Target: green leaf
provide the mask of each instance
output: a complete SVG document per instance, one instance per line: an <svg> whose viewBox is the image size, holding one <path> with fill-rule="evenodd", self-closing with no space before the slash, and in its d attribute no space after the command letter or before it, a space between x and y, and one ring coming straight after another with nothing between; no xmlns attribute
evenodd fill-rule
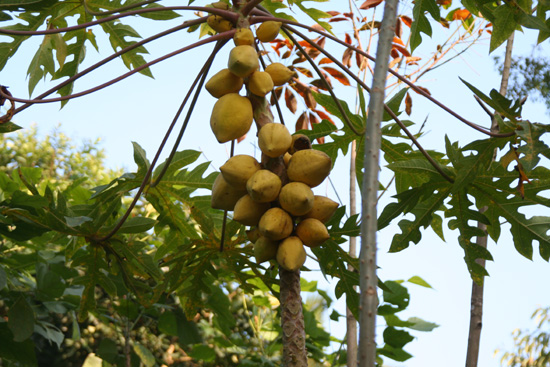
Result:
<svg viewBox="0 0 550 367"><path fill-rule="evenodd" d="M138 342L134 342L133 347L134 352L137 354L143 364L147 367L154 367L156 363L155 357L154 356L149 349L148 349L139 343Z"/></svg>
<svg viewBox="0 0 550 367"><path fill-rule="evenodd" d="M17 300L10 308L8 312L8 326L14 336L13 339L16 342L22 342L30 338L34 331L35 315L33 310L25 298L21 296Z"/></svg>
<svg viewBox="0 0 550 367"><path fill-rule="evenodd" d="M144 217L134 217L127 219L117 232L118 233L137 233L146 232L154 226L157 221L155 219Z"/></svg>
<svg viewBox="0 0 550 367"><path fill-rule="evenodd" d="M393 95L392 98L385 104L391 109L397 117L400 114L399 109L403 100L405 96L409 90L409 88L403 88ZM388 112L384 110L384 113L382 121L388 121L392 120L392 118Z"/></svg>
<svg viewBox="0 0 550 367"><path fill-rule="evenodd" d="M408 328L420 331L429 332L440 326L438 324L432 323L416 317L412 317L407 320L407 321L412 324L411 326L407 326Z"/></svg>
<svg viewBox="0 0 550 367"><path fill-rule="evenodd" d="M422 278L418 276L414 276L406 280L410 283L411 283L428 288L432 288L433 287Z"/></svg>
<svg viewBox="0 0 550 367"><path fill-rule="evenodd" d="M115 21L101 23L101 26L106 33L109 34L109 39L112 47L115 52L134 44L137 41L127 41L125 37L137 38L141 38L140 36L131 26L122 24ZM146 64L146 62L142 55L148 53L145 47L140 46L121 55L123 61L127 68L131 70ZM152 78L153 76L150 68L146 68L139 71L142 74Z"/></svg>
<svg viewBox="0 0 550 367"><path fill-rule="evenodd" d="M7 274L2 265L0 263L0 291L4 289L7 285Z"/></svg>
<svg viewBox="0 0 550 367"><path fill-rule="evenodd" d="M200 344L198 344L193 346L193 348L189 354L192 358L198 361L210 362L214 361L216 357L216 353L215 350L210 347L206 345Z"/></svg>
<svg viewBox="0 0 550 367"><path fill-rule="evenodd" d="M400 349L413 340L415 338L406 331L397 329L393 327L386 327L383 333L384 342L389 345L395 348Z"/></svg>
<svg viewBox="0 0 550 367"><path fill-rule="evenodd" d="M23 128L19 126L10 121L3 123L0 124L0 134L3 134L13 132L21 129Z"/></svg>
<svg viewBox="0 0 550 367"><path fill-rule="evenodd" d="M493 24L493 30L491 36L489 53L493 52L497 48L508 39L518 26L517 16L519 15L516 9L506 3L503 4L497 7L493 12L494 17Z"/></svg>
<svg viewBox="0 0 550 367"><path fill-rule="evenodd" d="M527 175L536 167L540 160L541 156L548 157L550 156L550 147L543 142L542 135L550 130L549 129L548 125L537 124L526 121L522 121L517 124L520 128L516 130L517 134L524 142L516 151L521 154L520 161L524 170Z"/></svg>
<svg viewBox="0 0 550 367"><path fill-rule="evenodd" d="M0 344L0 359L6 363L12 362L10 365L22 367L37 367L35 348L33 341L29 338L22 342L15 342L12 334L6 322L0 322L0 340L2 341Z"/></svg>
<svg viewBox="0 0 550 367"><path fill-rule="evenodd" d="M331 18L331 15L314 7L310 8L305 7L302 3L307 1L311 1L324 2L329 0L289 0L289 4L295 4L306 14L311 18L318 24L324 28L327 32L331 33L332 26L327 22L321 21L321 19L326 18Z"/></svg>
<svg viewBox="0 0 550 367"><path fill-rule="evenodd" d="M200 156L201 152L193 150L186 150L182 151L176 152L170 164L165 173L165 177L172 175L175 172L190 164L195 162ZM157 166L154 171L153 176L156 179L160 173L164 168L167 162L167 160Z"/></svg>
<svg viewBox="0 0 550 367"><path fill-rule="evenodd" d="M140 145L136 142L132 142L133 147L134 151L134 160L138 167L138 176L144 176L146 171L149 169L150 163L146 156L146 153Z"/></svg>
<svg viewBox="0 0 550 367"><path fill-rule="evenodd" d="M299 134L307 135L311 142L321 137L326 136L338 131L335 125L327 120L322 120L321 122L313 125L313 129L301 130L297 131L294 135Z"/></svg>
<svg viewBox="0 0 550 367"><path fill-rule="evenodd" d="M29 79L29 95L31 95L36 85L40 79L45 78L47 73L53 77L55 72L55 64L53 56L53 47L52 38L50 35L46 35L30 63L27 72Z"/></svg>
<svg viewBox="0 0 550 367"><path fill-rule="evenodd" d="M390 346L386 344L383 348L377 348L377 353L385 356L399 362L403 362L411 358L413 356L400 348L395 348Z"/></svg>
<svg viewBox="0 0 550 367"><path fill-rule="evenodd" d="M116 363L116 359L118 355L118 349L116 341L110 338L102 338L99 344L97 351L97 355L102 359L110 363Z"/></svg>
<svg viewBox="0 0 550 367"><path fill-rule="evenodd" d="M440 22L440 12L435 0L416 0L413 9L413 16L414 20L411 26L411 42L410 40L411 48L412 53L420 44L422 40L420 33L422 32L431 37L432 33L432 29L428 20L425 14L426 12L430 13L434 20Z"/></svg>
<svg viewBox="0 0 550 367"><path fill-rule="evenodd" d="M174 336L178 336L178 327L176 315L172 311L167 310L161 314L158 321L158 328L160 332L167 335Z"/></svg>
<svg viewBox="0 0 550 367"><path fill-rule="evenodd" d="M17 17L27 24L20 23L5 27L5 29L23 31L35 31L43 25L46 20L50 15L50 11L38 12L40 13L24 12ZM0 70L2 70L6 64L9 58L11 58L16 52L21 44L31 36L24 36L6 35L14 40L9 43L4 42L0 44Z"/></svg>

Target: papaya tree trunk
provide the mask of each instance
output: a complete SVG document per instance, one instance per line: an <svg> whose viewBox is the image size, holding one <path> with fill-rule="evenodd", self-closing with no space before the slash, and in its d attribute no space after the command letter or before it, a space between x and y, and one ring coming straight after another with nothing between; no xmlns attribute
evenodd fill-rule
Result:
<svg viewBox="0 0 550 367"><path fill-rule="evenodd" d="M280 293L281 315L283 350L283 367L308 367L307 353L305 346L306 335L303 315L300 282L300 271L288 271L280 267L279 276L280 274Z"/></svg>
<svg viewBox="0 0 550 367"><path fill-rule="evenodd" d="M377 291L376 258L377 246L376 240L377 224L377 198L379 184L378 180L381 140L381 134L380 125L383 117L386 80L388 71L388 65L395 29L398 0L387 0L384 7L384 13L377 48L373 82L370 97L365 136L364 176L362 186L361 244L360 257L360 313L359 317L360 333L358 349L359 367L374 367L376 363L376 350L375 333L378 302Z"/></svg>
<svg viewBox="0 0 550 367"><path fill-rule="evenodd" d="M483 302L484 280L480 285L473 281L472 282L471 308L467 350L466 361L466 367L477 367L478 363L482 328ZM507 91L512 55L514 32L507 41L502 77L499 94L505 96ZM476 244L484 248L487 248L488 239L487 235L482 237L477 237ZM498 132L499 128L496 119L493 118L491 122L491 132ZM485 259L477 259L476 262L485 268ZM482 223L478 223L478 228L486 232L486 225ZM487 207L479 209L481 213L486 211Z"/></svg>

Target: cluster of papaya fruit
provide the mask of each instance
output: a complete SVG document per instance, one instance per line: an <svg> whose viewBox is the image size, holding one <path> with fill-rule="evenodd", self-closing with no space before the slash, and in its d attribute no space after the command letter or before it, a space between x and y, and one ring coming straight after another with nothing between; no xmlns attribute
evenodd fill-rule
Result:
<svg viewBox="0 0 550 367"><path fill-rule="evenodd" d="M252 228L247 233L254 246L254 254L258 263L275 259L283 269L296 271L304 264L306 257L304 246L317 247L330 238L324 223L329 220L339 205L327 197L314 195L312 188L319 185L330 174L332 160L325 153L311 148L311 143L305 135L297 134L293 136L282 123L266 123L258 130L258 145L264 156L261 163L250 155L234 155L220 169L221 173L214 182L211 204L213 208L233 211L233 220ZM240 28L235 31L234 39L235 47L231 50L227 67L212 76L206 84L206 88L211 95L218 99L213 108L211 119L211 128L219 142L223 143L239 138L248 132L253 121L253 107L249 98L239 94L244 84L249 94L264 97L276 86L280 86L290 81L294 73L282 64L274 63L267 66L264 71L260 71L258 54L254 46L256 38L259 42L269 42L277 37L282 23L269 21L263 23L256 29L256 37L249 28ZM219 32L230 30L233 26L230 22L216 15L208 17L209 26ZM285 170L277 174L267 169L269 160L279 160L284 163ZM224 6L217 3L212 6Z"/></svg>

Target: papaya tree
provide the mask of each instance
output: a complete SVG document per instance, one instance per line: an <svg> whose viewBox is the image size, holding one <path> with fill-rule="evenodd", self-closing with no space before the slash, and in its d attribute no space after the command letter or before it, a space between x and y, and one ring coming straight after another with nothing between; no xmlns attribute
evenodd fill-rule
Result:
<svg viewBox="0 0 550 367"><path fill-rule="evenodd" d="M36 188L41 178L31 169L21 169L17 176L5 177L3 190L9 192L2 211L2 235L16 241L27 241L36 237L62 235L70 237L65 255L72 266L84 269L69 280L82 291L76 317L82 322L97 309L96 288L116 296L119 285L147 309L168 294L177 294L185 315L193 315L206 304L204 294L223 297L211 284L233 282L250 295L258 288L256 278L280 301L282 360L284 366L306 366L308 362L307 338L300 289L300 271L307 256L302 244L310 246L323 274L337 278L336 295L346 295L347 306L360 324L359 365L374 366L384 356L400 361L408 358L402 347L413 338L403 328L419 327L416 322L401 320L395 314L408 306L408 294L398 282L379 282L376 273L376 232L404 213L414 216L399 222L401 232L394 235L389 251L400 251L422 239L422 229L430 226L440 233L442 217L448 218L450 229L457 229L468 269L474 282L482 283L487 273L477 260L492 260L491 254L472 239L488 234L495 242L501 234L501 221L508 221L518 253L531 259L536 241L542 258L549 261L548 217L527 217L518 210L548 204L539 193L545 189L549 171L539 164L549 149L540 139L549 126L521 119L522 102L509 100L493 89L488 95L472 84L463 81L491 113L498 129L485 128L464 118L417 85L418 77L399 75L399 63L416 64L414 52L432 31L429 18L444 25L455 20L470 33L484 21L491 22L491 52L522 26L539 30L539 42L550 36L546 2L537 4L537 15L531 15L532 2L518 4L469 1L441 16L449 3L432 1L415 2L411 16L397 16L397 1L386 0L381 21L356 19L356 15L305 7L302 1L249 0L197 5L162 6L159 1L92 1L16 0L0 7L1 21L6 22L0 33L11 40L0 44L0 68L30 36L42 37L41 43L29 69L29 88L32 92L41 78L63 79L59 84L31 99L20 98L3 85L0 89L0 104L6 107L1 126L4 133L16 130L15 115L37 103L66 102L98 91L138 72L151 77L150 67L171 57L201 47L212 46L211 53L188 89L151 162L137 142L133 145L137 171L119 176L79 201L71 201L61 192ZM251 175L234 177L224 171L207 174L208 163L189 168L200 154L192 150L177 151L204 86L218 100L212 109L211 127L219 143L229 143L232 159L239 139L256 123L262 157ZM302 212L294 207L298 196L287 199L278 190L297 182L313 188L325 179L341 151L345 154L356 141L358 161L356 171L362 194L362 213L343 220L345 208L332 208L322 219L313 218L314 203ZM488 138L462 144L445 139L445 152L425 150L409 127L414 123L399 118L401 102L411 107L411 90ZM375 58L350 39L341 40L332 33L332 24L345 20L365 22L361 29L378 38ZM74 92L75 81L119 57L131 71L86 91ZM182 30L196 31L197 41L147 62L145 44ZM175 26L136 42L140 34L122 21L129 16L139 16L157 21L185 17ZM309 110L298 118L295 138L277 124L277 134L261 133L275 122L285 123L280 101L282 94L288 108L294 111L298 94ZM82 70L86 44L95 46L95 28L106 33L115 53ZM377 210L381 154L395 177L395 202ZM334 91L331 80L356 85L359 101L356 113ZM227 43L233 44L226 73L208 78L213 60ZM339 245L361 232L362 240L360 259L353 258ZM168 158L161 164L158 159L185 108L186 114ZM384 102L388 73L406 86ZM384 345L377 348L374 331L379 313L385 320ZM272 62L266 47L270 42L282 61L294 55L298 58L287 66ZM359 69L373 72L370 88L348 62L355 54ZM247 207L260 207L254 216L237 214L237 205L249 195ZM327 41L344 47L342 60L324 47ZM261 238L257 240L243 225L257 225ZM310 18L311 25L294 17L288 7ZM362 9L377 8L381 1L365 1ZM403 26L408 27L408 43L402 42ZM485 224L485 230L472 226L472 220ZM306 226L310 218L315 220L316 231ZM315 80L303 82L297 72ZM213 190L211 195L201 195L199 189ZM309 187L302 189L312 202ZM260 251L259 240L270 251ZM209 307L219 306L212 297ZM319 35L314 40L305 31ZM381 288L384 303L377 298ZM285 164L285 153L293 154ZM27 340L28 331L18 341Z"/></svg>

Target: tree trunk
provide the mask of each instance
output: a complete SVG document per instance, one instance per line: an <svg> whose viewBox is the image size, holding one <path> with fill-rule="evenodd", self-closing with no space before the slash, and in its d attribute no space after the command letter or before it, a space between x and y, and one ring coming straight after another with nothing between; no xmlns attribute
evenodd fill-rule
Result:
<svg viewBox="0 0 550 367"><path fill-rule="evenodd" d="M378 179L381 139L380 123L383 117L385 90L391 44L395 33L397 6L398 0L387 0L384 9L384 14L381 26L376 55L376 62L369 104L369 111L366 125L365 140L364 175L362 186L362 210L361 233L360 270L360 303L359 307L360 317L360 333L358 349L359 367L374 367L376 363L376 344L375 339L376 317L378 304L377 289L376 262L377 202L378 189L379 185Z"/></svg>
<svg viewBox="0 0 550 367"><path fill-rule="evenodd" d="M483 305L483 300L484 282L478 284L472 281L471 310L466 362L466 367L477 367L478 363L482 325ZM507 41L503 72L500 87L500 94L506 95L509 77L513 44L514 36L514 32ZM488 236L477 237L476 244L487 249ZM495 118L491 120L491 132L498 132L498 124ZM486 230L486 225L482 223L478 223L478 228L485 232ZM485 268L485 259L477 259L476 262ZM485 207L480 210L481 214L486 211L488 207Z"/></svg>
<svg viewBox="0 0 550 367"><path fill-rule="evenodd" d="M279 273L280 277L280 293L281 315L283 350L283 367L308 367L307 353L305 346L305 328L302 310L302 304L300 282L300 271L288 271L280 267Z"/></svg>

